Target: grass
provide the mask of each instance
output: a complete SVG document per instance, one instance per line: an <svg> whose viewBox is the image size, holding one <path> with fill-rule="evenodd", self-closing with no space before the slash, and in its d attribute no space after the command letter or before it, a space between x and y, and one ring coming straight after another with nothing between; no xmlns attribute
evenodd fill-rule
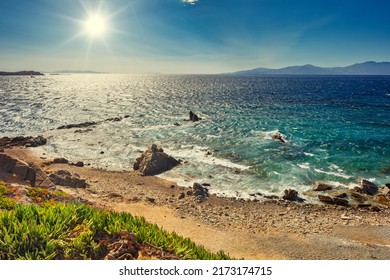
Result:
<svg viewBox="0 0 390 280"><path fill-rule="evenodd" d="M108 237L126 231L134 234L136 240L140 243L144 242L167 251L172 251L182 259L201 260L218 259L229 259L229 256L220 251L216 254L210 253L203 246L198 246L190 240L173 233L160 229L157 225L149 223L142 217L135 217L130 214L100 210L84 204L73 202L58 202L54 199L68 196L63 193L48 190L32 188L27 191L30 198L39 204L27 204L16 203L9 198L3 196L7 194L7 187L0 181L0 193L1 201L12 201L10 205L6 203L0 205L0 259L41 259L45 260L54 259L102 259L108 252Z"/></svg>

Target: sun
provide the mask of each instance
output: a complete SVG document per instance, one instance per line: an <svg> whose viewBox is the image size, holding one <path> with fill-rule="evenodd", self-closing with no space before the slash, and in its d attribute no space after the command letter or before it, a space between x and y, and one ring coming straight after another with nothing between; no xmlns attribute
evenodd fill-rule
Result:
<svg viewBox="0 0 390 280"><path fill-rule="evenodd" d="M106 32L108 28L108 24L107 20L104 15L97 13L93 14L89 14L87 18L84 23L85 30L90 36L95 37L102 37Z"/></svg>

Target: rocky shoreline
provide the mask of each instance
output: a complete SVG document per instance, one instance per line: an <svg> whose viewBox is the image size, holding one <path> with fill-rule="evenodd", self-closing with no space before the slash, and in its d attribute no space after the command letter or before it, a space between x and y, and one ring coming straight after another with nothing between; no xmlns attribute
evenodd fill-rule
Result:
<svg viewBox="0 0 390 280"><path fill-rule="evenodd" d="M64 158L50 159L42 159L27 148L37 143L45 142L32 137L28 141L21 137L18 146L13 139L4 140L0 138L0 143L7 143L0 147L0 179L9 184L22 184L61 189L80 199L98 207L119 211L125 211L144 216L152 221L186 236L212 250L222 249L236 257L276 259L390 259L390 230L388 235L380 233L385 229L390 229L389 193L388 186L376 186L371 182L363 179L355 189L349 190L342 187L318 183L310 194L327 198L324 203L310 204L300 199L300 194L287 188L283 197L267 197L259 193L251 195L250 199L220 197L209 194L207 184L196 183L190 188L185 188L153 176L146 176L134 171L124 172L116 172L94 169L84 166L83 162L71 163ZM161 148L153 147L143 154L162 153ZM52 183L46 186L39 184L42 173L46 175L45 179ZM35 182L30 178L35 170ZM310 251L307 247L307 241L312 246ZM234 238L236 242L229 243L230 238ZM345 245L338 247L341 240ZM27 173L17 171L27 169ZM239 242L246 245L238 246ZM157 215L165 213L163 217Z"/></svg>

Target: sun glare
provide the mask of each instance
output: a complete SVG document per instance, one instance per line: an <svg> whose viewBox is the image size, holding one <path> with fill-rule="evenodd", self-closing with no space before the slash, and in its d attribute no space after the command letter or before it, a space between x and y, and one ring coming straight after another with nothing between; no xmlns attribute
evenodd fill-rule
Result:
<svg viewBox="0 0 390 280"><path fill-rule="evenodd" d="M107 29L107 21L103 15L99 14L91 14L89 16L85 22L85 29L88 34L94 37L101 36L103 36Z"/></svg>

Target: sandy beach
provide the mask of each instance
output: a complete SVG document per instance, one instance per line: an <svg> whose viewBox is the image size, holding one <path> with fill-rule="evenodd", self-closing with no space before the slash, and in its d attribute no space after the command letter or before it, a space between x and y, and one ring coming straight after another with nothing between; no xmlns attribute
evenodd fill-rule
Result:
<svg viewBox="0 0 390 280"><path fill-rule="evenodd" d="M390 210L383 206L379 212L370 209L321 204L313 204L293 202L280 199L266 199L260 196L250 200L212 196L200 201L192 196L189 188L180 187L173 183L154 176L143 176L133 171L116 172L64 164L55 164L45 156L29 149L15 147L11 149L4 149L6 154L42 168L47 174L60 170L66 170L72 173L76 173L87 182L87 188L56 187L96 207L122 212L128 212L137 216L141 216L165 229L189 238L213 252L223 250L235 259L354 259L390 259ZM1 176L5 181L14 179L2 171Z"/></svg>

